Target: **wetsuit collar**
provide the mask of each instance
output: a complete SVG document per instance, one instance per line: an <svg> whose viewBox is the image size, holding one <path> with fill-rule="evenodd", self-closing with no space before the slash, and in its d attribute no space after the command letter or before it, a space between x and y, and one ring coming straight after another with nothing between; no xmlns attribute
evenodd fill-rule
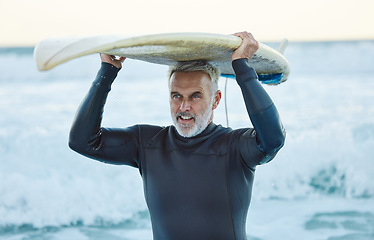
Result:
<svg viewBox="0 0 374 240"><path fill-rule="evenodd" d="M212 122L210 123L209 123L207 127L199 134L193 137L184 137L179 134L174 125L173 128L174 131L176 133L174 134L177 139L182 141L185 142L186 142L193 139L204 137L208 135L214 131L216 129L217 125L216 125Z"/></svg>

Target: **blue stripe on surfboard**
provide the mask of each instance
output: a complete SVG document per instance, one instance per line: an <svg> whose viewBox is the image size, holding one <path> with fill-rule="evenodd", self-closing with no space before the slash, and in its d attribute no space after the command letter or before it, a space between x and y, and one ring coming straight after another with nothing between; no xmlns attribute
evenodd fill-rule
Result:
<svg viewBox="0 0 374 240"><path fill-rule="evenodd" d="M283 73L276 73L274 74L259 74L258 77L260 82L264 84L278 84L280 83L283 76ZM223 74L220 76L224 77L236 79L236 77L235 75L231 75Z"/></svg>

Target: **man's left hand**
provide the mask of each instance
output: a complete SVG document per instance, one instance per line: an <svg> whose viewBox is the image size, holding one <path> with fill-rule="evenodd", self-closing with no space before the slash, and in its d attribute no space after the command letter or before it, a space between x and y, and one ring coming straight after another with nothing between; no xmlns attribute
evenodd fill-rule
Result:
<svg viewBox="0 0 374 240"><path fill-rule="evenodd" d="M232 60L234 60L244 58L250 59L256 52L259 48L259 44L255 39L252 34L245 31L246 32L242 32L233 34L233 35L241 38L242 40L242 42L240 46L233 52L232 56Z"/></svg>

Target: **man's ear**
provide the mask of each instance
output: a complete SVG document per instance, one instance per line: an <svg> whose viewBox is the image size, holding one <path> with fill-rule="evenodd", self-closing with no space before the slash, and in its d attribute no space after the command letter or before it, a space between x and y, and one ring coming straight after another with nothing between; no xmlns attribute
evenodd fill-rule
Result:
<svg viewBox="0 0 374 240"><path fill-rule="evenodd" d="M220 90L218 90L215 94L215 95L213 99L213 106L212 108L213 110L217 108L219 104L221 99L221 95L222 95Z"/></svg>

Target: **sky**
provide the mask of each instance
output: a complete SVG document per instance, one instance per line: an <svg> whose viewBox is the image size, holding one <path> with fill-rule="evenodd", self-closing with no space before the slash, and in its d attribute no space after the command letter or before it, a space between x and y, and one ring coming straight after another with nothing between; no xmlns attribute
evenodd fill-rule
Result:
<svg viewBox="0 0 374 240"><path fill-rule="evenodd" d="M175 32L201 32L229 34L245 30L251 32L258 41L280 41L285 38L291 41L309 41L374 39L374 0L316 0L310 1L296 0L166 0L25 0L0 0L0 46L31 46L36 44L44 38L72 36L86 36L106 34L111 34L127 36Z"/></svg>

